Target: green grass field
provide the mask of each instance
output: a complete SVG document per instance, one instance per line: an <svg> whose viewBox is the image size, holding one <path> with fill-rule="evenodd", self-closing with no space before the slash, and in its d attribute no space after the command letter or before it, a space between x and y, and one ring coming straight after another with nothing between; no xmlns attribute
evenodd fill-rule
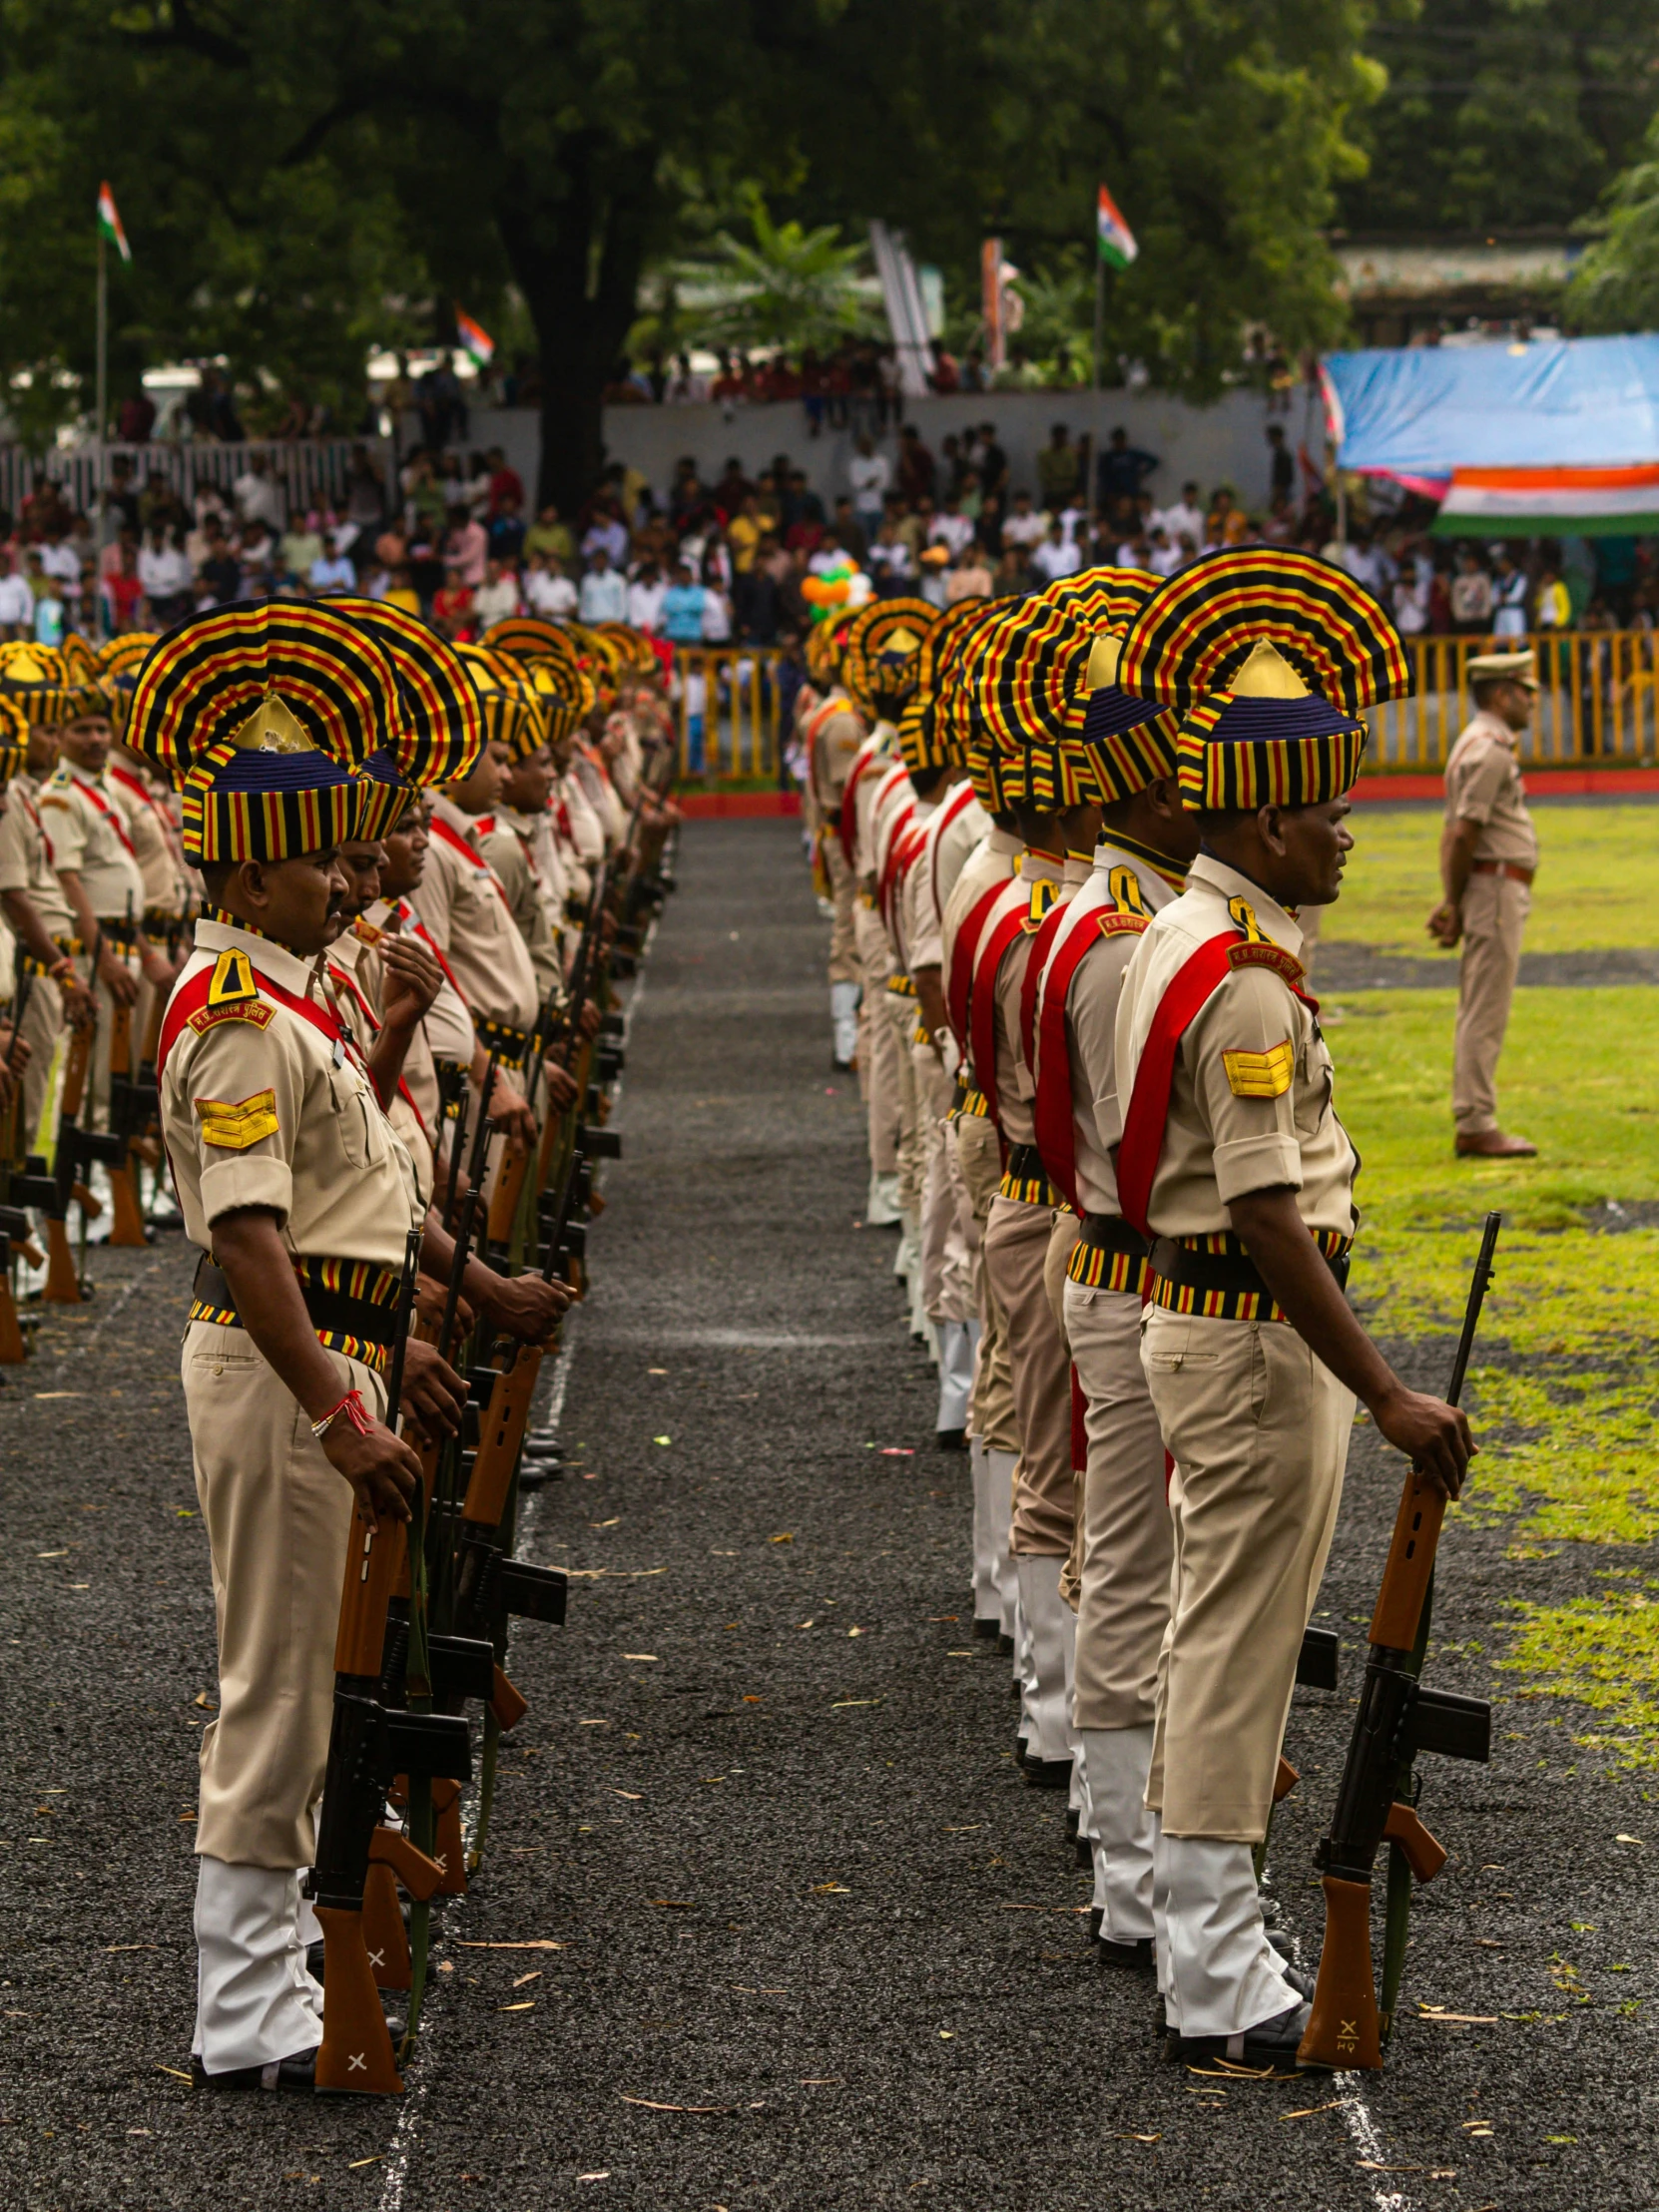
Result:
<svg viewBox="0 0 1659 2212"><path fill-rule="evenodd" d="M1444 1335L1457 1327L1482 1214L1499 1207L1506 1219L1483 1335L1510 1356L1501 1366L1477 1363L1470 1384L1475 1422L1486 1438L1462 1510L1483 1522L1501 1521L1515 1559L1568 1555L1582 1564L1582 1589L1559 1606L1515 1606L1515 1631L1500 1659L1523 1695L1568 1697L1593 1710L1597 1721L1575 1740L1621 1766L1659 1767L1659 1582L1650 1555L1659 1527L1659 1227L1608 1235L1585 1226L1587 1207L1659 1201L1659 1089L1653 1045L1659 990L1627 987L1519 991L1499 1076L1502 1120L1540 1145L1534 1162L1459 1163L1451 1151L1449 1079L1454 990L1331 993L1326 1002L1341 1110L1365 1161L1358 1192L1365 1217L1351 1287L1370 1325L1386 1336ZM1641 807L1555 808L1540 815L1543 861L1527 942L1538 951L1659 945L1659 813ZM1361 810L1349 884L1327 936L1420 951L1420 917L1433 899L1437 817L1426 812L1367 816Z"/></svg>
<svg viewBox="0 0 1659 2212"><path fill-rule="evenodd" d="M1640 805L1551 805L1537 810L1541 859L1527 931L1527 949L1545 953L1659 945L1659 808ZM1445 957L1448 979L1454 979L1454 955L1441 955L1424 933L1424 919L1438 900L1438 847L1441 818L1437 808L1387 810L1361 805L1349 821L1357 841L1341 899L1326 914L1323 937L1330 942L1366 943L1391 952Z"/></svg>

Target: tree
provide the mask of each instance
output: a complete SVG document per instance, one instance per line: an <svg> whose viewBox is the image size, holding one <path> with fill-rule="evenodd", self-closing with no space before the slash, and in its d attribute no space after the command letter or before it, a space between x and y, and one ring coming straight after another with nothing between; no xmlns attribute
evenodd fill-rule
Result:
<svg viewBox="0 0 1659 2212"><path fill-rule="evenodd" d="M838 226L822 226L809 231L800 222L774 223L758 190L746 195L754 243L742 242L725 229L717 234L709 261L682 265L677 273L686 286L702 286L709 300L700 312L688 296L689 333L693 340L718 345L830 348L848 337L871 334L879 327L867 295L857 286L866 259L862 245L842 246Z"/></svg>
<svg viewBox="0 0 1659 2212"><path fill-rule="evenodd" d="M1606 197L1606 233L1584 257L1568 286L1567 313L1575 327L1588 331L1650 330L1659 325L1659 121L1658 117L1648 131L1641 158L1620 176Z"/></svg>

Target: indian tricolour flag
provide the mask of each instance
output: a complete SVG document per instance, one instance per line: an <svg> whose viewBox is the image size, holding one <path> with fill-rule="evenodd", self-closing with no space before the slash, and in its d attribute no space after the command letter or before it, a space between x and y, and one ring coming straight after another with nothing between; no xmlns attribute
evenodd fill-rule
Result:
<svg viewBox="0 0 1659 2212"><path fill-rule="evenodd" d="M1131 230L1106 187L1103 183L1098 189L1097 214L1097 245L1102 260L1115 268L1124 269L1138 257L1138 245Z"/></svg>
<svg viewBox="0 0 1659 2212"><path fill-rule="evenodd" d="M124 263L130 263L132 258L127 238L111 187L107 181L101 183L97 203L97 223L100 234L116 247Z"/></svg>
<svg viewBox="0 0 1659 2212"><path fill-rule="evenodd" d="M1623 466L1474 468L1455 468L1433 529L1441 536L1648 535L1659 529L1659 464L1637 463Z"/></svg>
<svg viewBox="0 0 1659 2212"><path fill-rule="evenodd" d="M457 306L455 310L456 328L461 344L478 364L487 365L493 357L494 341L481 325Z"/></svg>

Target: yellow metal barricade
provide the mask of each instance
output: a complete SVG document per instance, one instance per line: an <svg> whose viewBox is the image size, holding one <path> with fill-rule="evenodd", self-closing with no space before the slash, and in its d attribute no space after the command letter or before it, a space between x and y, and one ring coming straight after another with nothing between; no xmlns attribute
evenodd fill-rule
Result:
<svg viewBox="0 0 1659 2212"><path fill-rule="evenodd" d="M674 648L674 706L679 733L682 777L716 782L778 782L782 748L779 667L784 654L775 646L725 645Z"/></svg>
<svg viewBox="0 0 1659 2212"><path fill-rule="evenodd" d="M1655 698L1656 634L1643 631L1548 631L1524 638L1418 637L1404 640L1417 677L1414 695L1371 711L1365 773L1374 775L1438 772L1474 709L1466 674L1468 660L1478 655L1530 647L1535 653L1540 692L1533 720L1518 749L1522 762L1534 768L1652 763L1659 751Z"/></svg>

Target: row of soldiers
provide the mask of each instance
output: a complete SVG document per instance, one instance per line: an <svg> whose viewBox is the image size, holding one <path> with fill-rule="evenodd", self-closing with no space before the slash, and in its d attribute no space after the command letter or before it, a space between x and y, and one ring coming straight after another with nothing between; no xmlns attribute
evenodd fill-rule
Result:
<svg viewBox="0 0 1659 2212"><path fill-rule="evenodd" d="M830 973L834 1060L856 1063L868 1113L867 1223L898 1226L897 1272L939 1368L938 1442L972 1454L974 1627L1010 1654L1019 1691L1018 1756L1030 1784L1069 1792L1073 1828L1095 1871L1092 1924L1103 1962L1156 1975L1163 2033L1191 2059L1293 2065L1308 2033L1312 1984L1264 1920L1256 1863L1285 1773L1280 1750L1300 1657L1332 1540L1357 1399L1437 1490L1455 1496L1472 1446L1462 1414L1395 1377L1345 1301L1359 1160L1334 1106L1332 1061L1305 978L1299 915L1340 895L1368 708L1410 689L1408 661L1384 611L1346 574L1289 550L1215 554L1168 581L1108 567L1065 579L1012 607L885 600L814 635L801 713L820 889L833 911Z"/></svg>
<svg viewBox="0 0 1659 2212"><path fill-rule="evenodd" d="M6 916L18 940L6 1165L13 1198L58 1188L51 1149L79 1108L62 1073L80 1045L96 1116L123 1100L119 1011L138 1009L147 1128L112 1127L99 1158L111 1189L140 1176L147 1135L159 1132L178 1215L198 1257L180 1356L198 1488L212 1559L219 1651L219 1707L201 1745L194 2078L211 2087L397 2088L385 1989L420 1990L425 1910L464 1889L458 1780L471 1770L466 1698L485 1703L486 1801L495 1740L525 1709L501 1667L510 1617L563 1618L562 1579L512 1559L517 1491L557 1469L557 1449L529 1429L539 1366L578 1287L596 1160L619 1149L600 1126L620 1057L615 991L663 888L676 749L655 658L629 635L508 623L485 649L452 646L414 618L363 599L212 609L156 641L0 655L0 713L16 719L3 818Z"/></svg>

